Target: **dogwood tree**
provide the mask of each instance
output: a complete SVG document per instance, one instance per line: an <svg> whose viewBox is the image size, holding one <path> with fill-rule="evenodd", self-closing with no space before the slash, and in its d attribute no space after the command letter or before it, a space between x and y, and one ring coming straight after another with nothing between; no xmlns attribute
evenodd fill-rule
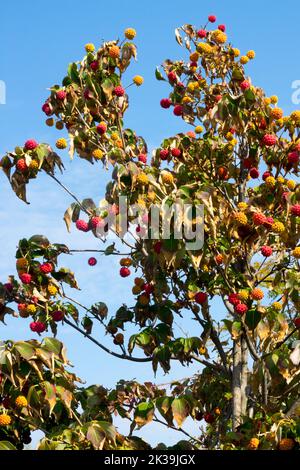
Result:
<svg viewBox="0 0 300 470"><path fill-rule="evenodd" d="M1 352L0 411L1 448L20 448L29 441L31 431L39 429L46 433L39 445L39 449L146 449L151 446L135 435L136 430L153 421L183 434L176 447L195 449L298 449L300 444L299 397L300 328L299 305L299 243L300 192L297 180L300 150L300 110L285 117L276 96L267 97L262 89L253 84L248 75L248 62L256 57L252 49L243 54L228 41L224 25L215 26L216 17L210 16L206 25L199 29L188 24L176 29L176 40L186 51L184 58L177 61L166 60L155 72L157 80L169 82L171 92L159 102L163 109L189 124L191 130L169 137L150 155L145 140L124 125L124 116L129 104L130 85L141 86L144 80L140 75L128 80L127 68L136 56L135 29L127 28L124 39L103 43L99 49L87 43L84 59L70 65L60 85L55 85L42 108L47 117L46 124L62 131L64 135L56 141L57 150L31 139L6 154L0 163L17 196L26 202L26 186L43 171L73 199L64 216L67 229L75 228L99 239L98 255L119 256L121 269L115 276L132 277L132 297L126 304L120 297L120 309L109 313L104 298L94 305L84 305L76 299L77 283L74 274L60 263L61 254L75 253L71 248L38 235L20 241L16 254L17 277L11 276L1 286L1 319L8 315L31 318L30 329L43 339L20 342L4 341ZM147 362L152 364L154 375L159 367L168 374L176 360L188 369L192 363L199 364L200 373L167 386L121 380L112 391L99 386L81 387L76 376L69 372L63 346L55 337L64 328L71 328L103 351L124 361L135 361L138 368ZM92 198L81 200L59 180L58 173L65 170L57 151L68 147L71 156L113 171L103 201L97 206ZM186 231L178 238L176 216L170 211L168 217L169 237L162 236L163 216L159 222L156 236L151 232L154 205L162 215L164 209L181 203L204 208L202 217L193 209L183 225L190 229L203 228L203 246L194 249ZM121 436L114 426L114 415L131 421L129 436ZM193 331L182 337L173 324L179 320L184 325L187 318L195 320ZM184 426L188 417L199 423L198 432L191 436ZM120 243L107 244L106 237L112 231ZM94 333L95 323L103 328L103 338ZM128 210L121 209L120 198L126 198ZM88 264L93 267L98 260L93 255ZM135 334L127 335L128 326L135 328ZM111 338L111 346L104 340L104 334Z"/></svg>

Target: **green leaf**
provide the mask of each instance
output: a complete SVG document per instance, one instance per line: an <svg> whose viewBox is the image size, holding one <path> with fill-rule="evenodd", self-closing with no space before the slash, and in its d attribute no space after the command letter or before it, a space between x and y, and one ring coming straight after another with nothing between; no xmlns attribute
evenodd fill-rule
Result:
<svg viewBox="0 0 300 470"><path fill-rule="evenodd" d="M86 433L86 437L92 444L95 450L102 450L105 442L106 436L105 432L104 432L98 424L92 423L88 428Z"/></svg>
<svg viewBox="0 0 300 470"><path fill-rule="evenodd" d="M155 71L155 75L156 79L162 81L166 81L159 69L158 66Z"/></svg>
<svg viewBox="0 0 300 470"><path fill-rule="evenodd" d="M63 346L61 342L58 340L54 338L44 338L43 340L43 344L46 350L48 350L54 353L58 356L60 356Z"/></svg>
<svg viewBox="0 0 300 470"><path fill-rule="evenodd" d="M56 396L55 389L54 385L46 381L41 384L41 388L44 390L45 394L44 399L48 402L49 406L49 414L51 414L56 404Z"/></svg>
<svg viewBox="0 0 300 470"><path fill-rule="evenodd" d="M30 360L35 357L36 352L34 346L33 346L27 342L20 341L20 342L15 343L14 347L24 359L29 360Z"/></svg>
<svg viewBox="0 0 300 470"><path fill-rule="evenodd" d="M70 63L68 67L68 76L76 83L80 83L78 68L76 63Z"/></svg>
<svg viewBox="0 0 300 470"><path fill-rule="evenodd" d="M177 398L172 402L172 406L171 406L173 413L174 418L179 428L181 428L182 425L185 420L189 414L190 407L188 402L185 398L181 397L182 398Z"/></svg>
<svg viewBox="0 0 300 470"><path fill-rule="evenodd" d="M250 309L252 310L248 310L246 314L245 321L246 325L252 330L254 330L257 326L259 322L261 319L261 314L255 309Z"/></svg>
<svg viewBox="0 0 300 470"><path fill-rule="evenodd" d="M3 451L12 450L17 450L16 448L11 442L7 441L0 441L0 450L5 450Z"/></svg>
<svg viewBox="0 0 300 470"><path fill-rule="evenodd" d="M134 415L134 419L136 423L139 427L141 427L148 423L152 421L154 414L155 407L154 406L153 402L142 402L136 407Z"/></svg>

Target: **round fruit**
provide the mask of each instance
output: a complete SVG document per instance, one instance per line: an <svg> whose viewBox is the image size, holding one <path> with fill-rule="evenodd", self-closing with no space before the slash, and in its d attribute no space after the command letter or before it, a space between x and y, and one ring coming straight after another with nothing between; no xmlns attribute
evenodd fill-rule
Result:
<svg viewBox="0 0 300 470"><path fill-rule="evenodd" d="M15 405L19 408L27 407L28 405L28 404L27 400L25 396L20 395L20 396L17 397L15 401Z"/></svg>
<svg viewBox="0 0 300 470"><path fill-rule="evenodd" d="M27 171L28 167L24 158L22 158L18 160L16 164L16 167L18 170L19 171L23 173L23 172Z"/></svg>
<svg viewBox="0 0 300 470"><path fill-rule="evenodd" d="M248 308L246 304L240 303L236 305L235 306L235 311L238 315L242 315L246 313L248 310Z"/></svg>
<svg viewBox="0 0 300 470"><path fill-rule="evenodd" d="M293 216L298 216L296 217L300 216L300 204L296 204L292 206L291 205L290 211Z"/></svg>
<svg viewBox="0 0 300 470"><path fill-rule="evenodd" d="M233 215L234 220L240 225L247 225L248 221L247 216L242 212L235 212Z"/></svg>
<svg viewBox="0 0 300 470"><path fill-rule="evenodd" d="M165 149L161 149L163 150L160 150L160 156L161 160L167 160L167 159L169 155L169 150Z"/></svg>
<svg viewBox="0 0 300 470"><path fill-rule="evenodd" d="M130 40L134 39L134 38L136 35L136 30L132 28L127 28L124 33L125 37Z"/></svg>
<svg viewBox="0 0 300 470"><path fill-rule="evenodd" d="M240 301L239 297L237 293L232 293L228 295L228 299L229 303L230 303L235 306L236 305L240 303Z"/></svg>
<svg viewBox="0 0 300 470"><path fill-rule="evenodd" d="M204 413L203 417L205 421L209 424L211 424L215 421L215 417L210 413Z"/></svg>
<svg viewBox="0 0 300 470"><path fill-rule="evenodd" d="M256 179L259 177L259 171L258 169L254 167L255 168L251 168L249 172L249 173L251 177L251 178Z"/></svg>
<svg viewBox="0 0 300 470"><path fill-rule="evenodd" d="M272 255L273 251L271 247L269 246L263 246L261 249L261 254L266 257L270 257Z"/></svg>
<svg viewBox="0 0 300 470"><path fill-rule="evenodd" d="M245 80L240 83L240 88L244 91L250 88L251 85L250 84L247 80Z"/></svg>
<svg viewBox="0 0 300 470"><path fill-rule="evenodd" d="M296 328L299 329L300 329L300 317L299 317L295 319L294 318L293 322Z"/></svg>
<svg viewBox="0 0 300 470"><path fill-rule="evenodd" d="M133 77L133 83L138 86L141 86L143 84L144 80L144 78L142 76L138 75L137 75Z"/></svg>
<svg viewBox="0 0 300 470"><path fill-rule="evenodd" d="M259 446L260 442L259 439L255 438L251 438L248 444L247 448L250 450L256 450Z"/></svg>
<svg viewBox="0 0 300 470"><path fill-rule="evenodd" d="M31 274L27 273L24 273L19 276L22 283L25 284L30 284L32 279L32 278Z"/></svg>
<svg viewBox="0 0 300 470"><path fill-rule="evenodd" d="M222 254L218 254L215 258L216 263L219 265L221 265L223 263L224 259L223 255Z"/></svg>
<svg viewBox="0 0 300 470"><path fill-rule="evenodd" d="M258 213L254 213L252 219L254 224L258 226L263 225L265 223L266 219L265 215L261 214L263 213L256 212Z"/></svg>
<svg viewBox="0 0 300 470"><path fill-rule="evenodd" d="M292 251L292 255L297 259L300 259L300 246L297 247L293 249L295 250Z"/></svg>
<svg viewBox="0 0 300 470"><path fill-rule="evenodd" d="M27 304L26 311L28 314L32 314L36 313L36 309L37 310L35 305L33 304L29 304L28 306Z"/></svg>
<svg viewBox="0 0 300 470"><path fill-rule="evenodd" d="M67 148L67 142L65 138L59 138L56 142L56 147L59 149L63 149Z"/></svg>
<svg viewBox="0 0 300 470"><path fill-rule="evenodd" d="M106 130L107 130L107 126L105 122L102 122L98 124L96 128L98 134L102 135L105 134Z"/></svg>
<svg viewBox="0 0 300 470"><path fill-rule="evenodd" d="M206 293L204 292L197 292L194 298L197 303L202 305L203 304L206 302L208 297Z"/></svg>
<svg viewBox="0 0 300 470"><path fill-rule="evenodd" d="M61 101L63 101L66 97L67 96L65 91L64 90L60 90L56 92L56 98Z"/></svg>
<svg viewBox="0 0 300 470"><path fill-rule="evenodd" d="M166 109L170 108L170 107L172 103L170 99L168 98L163 98L162 100L161 98L160 104L162 108Z"/></svg>
<svg viewBox="0 0 300 470"><path fill-rule="evenodd" d="M30 139L25 142L24 146L26 150L34 150L38 145L38 144L34 139Z"/></svg>
<svg viewBox="0 0 300 470"><path fill-rule="evenodd" d="M138 161L142 163L142 164L146 164L147 162L147 155L143 154L139 154L138 159Z"/></svg>
<svg viewBox="0 0 300 470"><path fill-rule="evenodd" d="M173 148L171 151L172 156L177 158L181 156L182 154L181 150L178 148Z"/></svg>
<svg viewBox="0 0 300 470"><path fill-rule="evenodd" d="M265 134L262 140L262 144L269 147L272 146L273 146L277 143L277 139L276 135L270 134Z"/></svg>
<svg viewBox="0 0 300 470"><path fill-rule="evenodd" d="M183 107L180 105L175 105L173 110L173 114L176 116L182 116L183 112Z"/></svg>
<svg viewBox="0 0 300 470"><path fill-rule="evenodd" d="M125 92L124 88L122 86L118 86L114 88L114 93L117 97L121 97L124 96Z"/></svg>
<svg viewBox="0 0 300 470"><path fill-rule="evenodd" d="M85 48L86 52L91 53L95 50L95 47L93 43L87 43L85 46Z"/></svg>
<svg viewBox="0 0 300 470"><path fill-rule="evenodd" d="M115 59L119 58L120 54L120 49L119 47L115 45L115 46L110 47L109 52L108 52L110 57L114 59Z"/></svg>
<svg viewBox="0 0 300 470"><path fill-rule="evenodd" d="M121 267L120 272L120 276L124 278L129 276L131 273L130 269L127 267Z"/></svg>
<svg viewBox="0 0 300 470"><path fill-rule="evenodd" d="M137 182L140 184L144 185L148 184L149 180L147 174L142 172L137 175Z"/></svg>
<svg viewBox="0 0 300 470"><path fill-rule="evenodd" d="M58 290L56 286L52 285L48 285L47 289L49 293L49 294L53 296L57 294Z"/></svg>
<svg viewBox="0 0 300 470"><path fill-rule="evenodd" d="M208 21L212 23L216 22L216 18L217 19L215 15L209 15L208 17Z"/></svg>
<svg viewBox="0 0 300 470"><path fill-rule="evenodd" d="M118 333L114 338L114 344L119 345L123 344L124 342L124 337L122 333Z"/></svg>
<svg viewBox="0 0 300 470"><path fill-rule="evenodd" d="M262 300L264 296L264 295L263 291L259 288L256 288L251 291L251 296L253 300Z"/></svg>
<svg viewBox="0 0 300 470"><path fill-rule="evenodd" d="M46 330L46 326L44 322L38 321L34 322L31 322L29 326L30 326L30 329L34 332L41 333L45 331Z"/></svg>
<svg viewBox="0 0 300 470"><path fill-rule="evenodd" d="M42 273L47 274L51 273L53 269L53 267L51 263L43 263L39 268Z"/></svg>
<svg viewBox="0 0 300 470"><path fill-rule="evenodd" d="M81 219L80 219L76 221L76 228L81 231L86 232L89 230L89 226L87 222Z"/></svg>
<svg viewBox="0 0 300 470"><path fill-rule="evenodd" d="M96 149L92 152L92 156L96 159L101 159L103 157L103 153L100 149Z"/></svg>
<svg viewBox="0 0 300 470"><path fill-rule="evenodd" d="M11 424L11 420L10 416L4 413L2 414L0 414L0 426L2 427L7 426Z"/></svg>
<svg viewBox="0 0 300 470"><path fill-rule="evenodd" d="M278 446L279 450L292 450L295 444L294 440L290 438L282 438L279 442Z"/></svg>
<svg viewBox="0 0 300 470"><path fill-rule="evenodd" d="M88 260L88 264L91 266L95 266L97 263L97 261L95 257L90 257Z"/></svg>
<svg viewBox="0 0 300 470"><path fill-rule="evenodd" d="M51 316L54 321L57 322L61 321L64 317L64 312L59 310L51 312Z"/></svg>

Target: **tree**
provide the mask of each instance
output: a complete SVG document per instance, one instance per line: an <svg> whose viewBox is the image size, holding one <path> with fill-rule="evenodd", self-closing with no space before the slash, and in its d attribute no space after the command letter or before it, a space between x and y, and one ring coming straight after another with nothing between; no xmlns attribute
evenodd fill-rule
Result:
<svg viewBox="0 0 300 470"><path fill-rule="evenodd" d="M152 421L181 432L185 437L175 445L180 448L239 449L298 449L300 444L299 395L299 326L299 243L300 192L297 180L300 149L300 110L284 117L276 96L269 97L246 76L245 65L256 56L252 50L243 55L227 41L225 26L209 28L217 19L212 15L200 31L188 24L176 29L176 39L189 53L188 62L166 60L156 71L156 79L170 83L171 93L161 100L161 106L189 124L193 130L166 138L150 158L145 140L130 129L124 128L123 118L129 103L122 76L136 55L135 29L126 29L124 41L105 42L97 51L92 43L85 46L86 54L82 61L70 64L61 85L55 85L42 108L47 117L46 124L68 132L68 141L63 137L56 141L57 150L69 147L69 153L96 165L113 166L112 177L106 189L105 202L97 206L92 199L80 200L57 179L57 170L64 171L62 159L49 145L31 140L2 157L1 166L17 196L26 202L26 185L44 171L74 199L64 216L68 231L72 225L103 243L109 230L119 238L120 247L114 243L98 250L104 256L120 256L120 276L125 277L138 273L132 287L133 305L122 304L115 314L109 315L103 299L93 306L83 306L68 290L78 288L73 272L59 265L59 255L75 252L64 245L51 243L46 237L38 235L20 241L16 255L19 280L12 276L1 287L1 320L7 314L16 315L10 304L17 304L19 317L32 317L30 328L39 335L46 331L56 336L66 324L106 352L123 360L152 363L154 374L159 366L168 373L175 360L188 367L194 361L203 367L199 374L164 387L121 380L113 391L94 386L84 389L76 385L76 377L68 372L62 344L54 338L18 343L6 342L1 354L1 447L21 447L33 429L44 429L45 437L40 444L40 449L149 448L148 444L134 436L134 431ZM191 249L185 232L180 239L175 236L177 228L174 213L166 216L171 229L169 238L148 236L149 223L154 216L150 209L156 204L162 212L176 203L191 204L191 219L183 219L187 229L204 226L204 243L201 249ZM195 319L193 335L180 336L174 326L174 319ZM130 436L121 436L113 426L113 413L131 421ZM117 349L108 348L93 332L94 323L101 324ZM202 423L197 436L190 436L182 426L187 417ZM222 320L214 312L215 298L223 305ZM125 213L120 206L120 197L126 197L130 210ZM128 338L126 326L135 326L137 332ZM134 76L131 84L141 86L144 78ZM205 207L202 219L194 209L201 204ZM97 261L93 256L88 263L93 266ZM137 217L132 208L140 209Z"/></svg>

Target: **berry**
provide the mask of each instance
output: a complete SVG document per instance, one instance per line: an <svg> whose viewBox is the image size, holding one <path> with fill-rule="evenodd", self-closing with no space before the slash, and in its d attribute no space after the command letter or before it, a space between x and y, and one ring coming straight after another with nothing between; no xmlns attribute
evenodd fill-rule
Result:
<svg viewBox="0 0 300 470"><path fill-rule="evenodd" d="M171 153L173 157L177 157L177 158L181 156L182 153L180 149L178 148L173 148L171 151Z"/></svg>
<svg viewBox="0 0 300 470"><path fill-rule="evenodd" d="M297 247L293 249L295 250L292 251L292 255L297 259L300 259L300 246Z"/></svg>
<svg viewBox="0 0 300 470"><path fill-rule="evenodd" d="M172 174L170 172L166 171L162 171L161 176L163 183L168 184L172 184L174 182L174 178Z"/></svg>
<svg viewBox="0 0 300 470"><path fill-rule="evenodd" d="M30 326L30 328L33 332L40 333L44 332L46 330L46 326L44 322L38 321L34 322L31 322L29 326Z"/></svg>
<svg viewBox="0 0 300 470"><path fill-rule="evenodd" d="M215 23L217 18L216 17L215 15L209 15L208 17L208 21L212 23Z"/></svg>
<svg viewBox="0 0 300 470"><path fill-rule="evenodd" d="M80 219L76 221L76 228L81 231L86 232L89 230L89 226L87 222L81 219Z"/></svg>
<svg viewBox="0 0 300 470"><path fill-rule="evenodd" d="M216 263L219 265L221 265L223 263L224 259L222 254L218 254L215 258Z"/></svg>
<svg viewBox="0 0 300 470"><path fill-rule="evenodd" d="M148 163L147 162L147 155L143 154L140 154L138 157L138 161L144 164Z"/></svg>
<svg viewBox="0 0 300 470"><path fill-rule="evenodd" d="M21 172L23 172L27 171L28 167L24 158L22 158L18 160L16 164L16 168Z"/></svg>
<svg viewBox="0 0 300 470"><path fill-rule="evenodd" d="M226 28L226 26L222 24L221 23L218 27L219 30L223 32L225 32Z"/></svg>
<svg viewBox="0 0 300 470"><path fill-rule="evenodd" d="M300 204L296 204L292 206L291 205L290 211L293 216L298 216L296 217L300 216Z"/></svg>
<svg viewBox="0 0 300 470"><path fill-rule="evenodd" d="M256 179L259 177L259 170L257 168L253 167L254 168L251 168L249 173L251 177L251 178Z"/></svg>
<svg viewBox="0 0 300 470"><path fill-rule="evenodd" d="M258 438L251 438L249 442L247 447L249 451L250 450L256 450L259 446L260 442Z"/></svg>
<svg viewBox="0 0 300 470"><path fill-rule="evenodd" d="M119 47L115 45L115 46L110 47L109 51L108 53L111 58L115 59L119 58L120 54L120 49Z"/></svg>
<svg viewBox="0 0 300 470"><path fill-rule="evenodd" d="M42 273L47 274L51 273L53 269L53 267L51 263L43 263L39 268Z"/></svg>
<svg viewBox="0 0 300 470"><path fill-rule="evenodd" d="M32 279L32 278L31 274L25 273L24 273L19 276L22 283L25 284L30 284Z"/></svg>
<svg viewBox="0 0 300 470"><path fill-rule="evenodd" d="M265 181L268 177L272 176L270 172L269 171L265 171L262 176L262 179Z"/></svg>
<svg viewBox="0 0 300 470"><path fill-rule="evenodd" d="M27 304L26 311L29 314L34 314L36 311L37 310L35 305L33 304L29 304L28 306Z"/></svg>
<svg viewBox="0 0 300 470"><path fill-rule="evenodd" d="M59 310L51 312L51 316L53 320L53 321L57 322L61 321L64 317L64 312Z"/></svg>
<svg viewBox="0 0 300 470"><path fill-rule="evenodd" d="M146 295L148 295L148 296L154 292L154 286L152 284L148 283L146 283L145 285L144 283L143 289Z"/></svg>
<svg viewBox="0 0 300 470"><path fill-rule="evenodd" d="M148 184L149 180L147 174L143 172L142 172L137 175L137 182L140 184L144 185Z"/></svg>
<svg viewBox="0 0 300 470"><path fill-rule="evenodd" d="M276 181L274 177L272 176L268 176L265 180L266 185L270 188L272 188L276 185Z"/></svg>
<svg viewBox="0 0 300 470"><path fill-rule="evenodd" d="M142 76L138 75L137 75L133 77L133 83L138 86L141 86L143 84L144 80L144 78Z"/></svg>
<svg viewBox="0 0 300 470"><path fill-rule="evenodd" d="M165 109L171 108L170 107L172 103L170 99L168 98L162 98L160 102L160 106Z"/></svg>
<svg viewBox="0 0 300 470"><path fill-rule="evenodd" d="M243 160L243 164L244 168L249 169L252 167L253 163L252 159L250 158L246 158Z"/></svg>
<svg viewBox="0 0 300 470"><path fill-rule="evenodd" d="M199 293L196 293L195 297L195 301L199 304L204 304L207 300L208 297L206 293L202 292L197 292Z"/></svg>
<svg viewBox="0 0 300 470"><path fill-rule="evenodd" d="M90 257L88 260L88 264L91 266L95 266L97 263L97 261L95 257Z"/></svg>
<svg viewBox="0 0 300 470"><path fill-rule="evenodd" d="M120 276L124 278L129 276L131 273L130 269L127 267L121 267L120 272Z"/></svg>
<svg viewBox="0 0 300 470"><path fill-rule="evenodd" d="M247 55L247 57L251 60L255 58L255 54L256 55L254 50L249 50L246 55Z"/></svg>
<svg viewBox="0 0 300 470"><path fill-rule="evenodd" d="M85 45L85 49L87 53L92 53L95 49L95 47L93 43L88 43Z"/></svg>
<svg viewBox="0 0 300 470"><path fill-rule="evenodd" d="M253 300L262 300L264 296L264 295L263 291L259 288L256 288L251 291L251 296Z"/></svg>
<svg viewBox="0 0 300 470"><path fill-rule="evenodd" d="M296 328L299 329L300 329L300 317L299 317L295 319L294 318L293 322Z"/></svg>
<svg viewBox="0 0 300 470"><path fill-rule="evenodd" d="M57 294L58 290L56 286L52 285L48 285L47 289L49 293L49 294L53 296Z"/></svg>
<svg viewBox="0 0 300 470"><path fill-rule="evenodd" d="M269 147L272 146L274 146L277 142L277 137L275 135L271 134L265 134L262 140L262 144Z"/></svg>
<svg viewBox="0 0 300 470"><path fill-rule="evenodd" d="M204 413L203 417L204 419L208 424L212 424L213 423L215 419L213 415L210 413Z"/></svg>
<svg viewBox="0 0 300 470"><path fill-rule="evenodd" d="M90 64L90 66L93 71L97 71L99 67L99 62L97 61L92 61Z"/></svg>
<svg viewBox="0 0 300 470"><path fill-rule="evenodd" d="M270 257L272 255L273 251L271 247L269 246L263 246L261 249L261 254L266 257Z"/></svg>
<svg viewBox="0 0 300 470"><path fill-rule="evenodd" d="M240 225L246 225L248 221L247 216L242 212L235 212L233 215L235 221Z"/></svg>
<svg viewBox="0 0 300 470"><path fill-rule="evenodd" d="M218 170L218 174L219 178L223 180L227 180L229 177L228 173L228 169L225 167L219 167Z"/></svg>
<svg viewBox="0 0 300 470"><path fill-rule="evenodd" d="M121 97L124 96L125 92L124 88L122 86L118 86L114 88L114 93L117 97Z"/></svg>
<svg viewBox="0 0 300 470"><path fill-rule="evenodd" d="M266 220L266 218L262 213L256 212L258 213L254 213L252 219L254 224L258 226L264 224Z"/></svg>
<svg viewBox="0 0 300 470"><path fill-rule="evenodd" d="M270 229L271 227L274 223L274 219L271 217L267 217L264 224L265 227Z"/></svg>
<svg viewBox="0 0 300 470"><path fill-rule="evenodd" d="M99 228L103 228L105 226L105 222L103 218L99 217L93 217L92 216L91 221L92 228L97 229L99 226Z"/></svg>
<svg viewBox="0 0 300 470"><path fill-rule="evenodd" d="M127 28L124 33L125 37L130 40L134 39L134 38L136 35L136 30L132 28Z"/></svg>
<svg viewBox="0 0 300 470"><path fill-rule="evenodd" d="M65 138L59 138L56 142L56 147L59 149L63 149L67 148L67 142Z"/></svg>
<svg viewBox="0 0 300 470"><path fill-rule="evenodd" d="M160 156L161 160L167 160L167 159L169 155L169 150L165 149L162 149L160 152Z"/></svg>
<svg viewBox="0 0 300 470"><path fill-rule="evenodd" d="M9 292L11 292L13 289L13 284L11 283L4 283L4 288Z"/></svg>
<svg viewBox="0 0 300 470"><path fill-rule="evenodd" d="M244 91L250 88L250 84L249 81L245 80L240 83L240 88Z"/></svg>
<svg viewBox="0 0 300 470"><path fill-rule="evenodd" d="M56 92L56 98L61 101L63 101L66 97L66 92L63 90L58 90L60 91Z"/></svg>
<svg viewBox="0 0 300 470"><path fill-rule="evenodd" d="M118 333L114 338L114 344L119 345L124 343L124 335L122 333Z"/></svg>
<svg viewBox="0 0 300 470"><path fill-rule="evenodd" d="M207 33L206 30L202 29L201 29L197 32L197 36L202 39L206 37Z"/></svg>
<svg viewBox="0 0 300 470"><path fill-rule="evenodd" d="M183 112L183 107L180 105L175 105L173 110L173 114L176 116L182 116Z"/></svg>
<svg viewBox="0 0 300 470"><path fill-rule="evenodd" d="M107 130L107 126L105 122L101 122L97 125L96 129L98 134L102 135L105 134L106 130Z"/></svg>
<svg viewBox="0 0 300 470"><path fill-rule="evenodd" d="M244 302L248 300L249 296L249 294L247 290L245 289L240 291L239 290L238 297L239 299Z"/></svg>
<svg viewBox="0 0 300 470"><path fill-rule="evenodd" d="M52 109L50 105L48 104L50 103L45 102L47 103L44 103L42 107L42 111L48 116L52 114Z"/></svg>
<svg viewBox="0 0 300 470"><path fill-rule="evenodd" d="M9 415L2 413L4 414L0 414L0 426L2 427L7 426L11 424L11 419Z"/></svg>
<svg viewBox="0 0 300 470"><path fill-rule="evenodd" d="M279 450L292 450L295 444L294 440L290 438L282 438L279 442L278 446Z"/></svg>
<svg viewBox="0 0 300 470"><path fill-rule="evenodd" d="M38 144L35 140L31 139L25 142L24 146L26 150L34 150L38 145Z"/></svg>
<svg viewBox="0 0 300 470"><path fill-rule="evenodd" d="M279 234L284 232L285 231L285 227L283 223L279 222L274 222L272 225L272 231Z"/></svg>
<svg viewBox="0 0 300 470"><path fill-rule="evenodd" d="M132 261L131 258L122 258L119 262L121 266L125 266L128 267L132 265Z"/></svg>
<svg viewBox="0 0 300 470"><path fill-rule="evenodd" d="M20 396L17 397L15 401L15 405L19 408L27 407L28 405L28 404L27 400L25 396L20 395Z"/></svg>
<svg viewBox="0 0 300 470"><path fill-rule="evenodd" d="M170 82L174 82L177 81L177 77L175 72L172 71L168 73L168 78Z"/></svg>
<svg viewBox="0 0 300 470"><path fill-rule="evenodd" d="M235 311L238 315L242 315L245 314L248 310L248 309L247 305L242 303L237 303L239 304L235 305Z"/></svg>
<svg viewBox="0 0 300 470"><path fill-rule="evenodd" d="M100 149L96 149L92 152L92 156L96 159L101 159L103 157L103 153Z"/></svg>

